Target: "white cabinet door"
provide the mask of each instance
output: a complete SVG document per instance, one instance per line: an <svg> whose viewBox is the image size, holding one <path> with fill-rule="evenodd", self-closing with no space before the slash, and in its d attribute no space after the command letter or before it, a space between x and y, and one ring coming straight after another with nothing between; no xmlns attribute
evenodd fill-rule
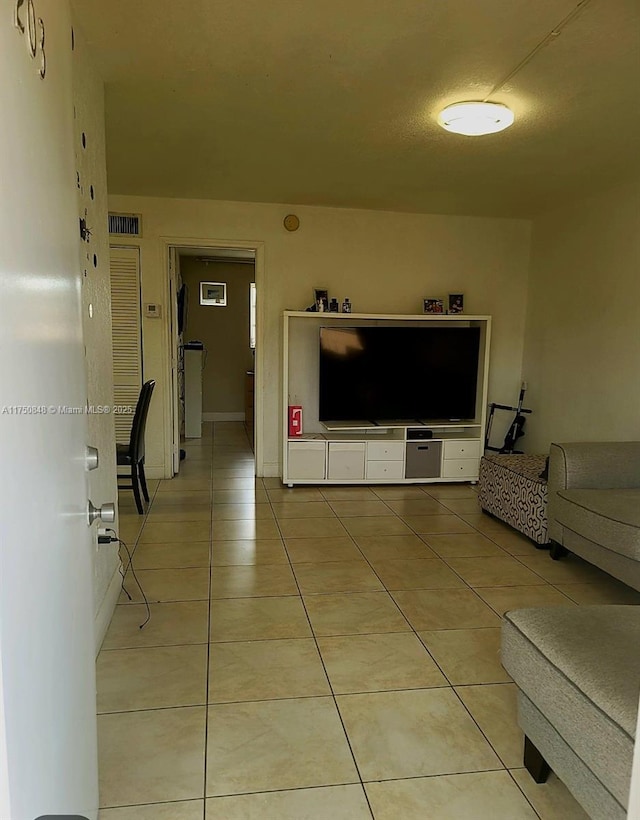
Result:
<svg viewBox="0 0 640 820"><path fill-rule="evenodd" d="M325 441L297 441L288 443L288 467L286 480L325 480L326 445Z"/></svg>
<svg viewBox="0 0 640 820"><path fill-rule="evenodd" d="M350 480L364 479L365 471L365 442L344 443L340 442L330 442L328 458L328 479L333 480L341 479Z"/></svg>

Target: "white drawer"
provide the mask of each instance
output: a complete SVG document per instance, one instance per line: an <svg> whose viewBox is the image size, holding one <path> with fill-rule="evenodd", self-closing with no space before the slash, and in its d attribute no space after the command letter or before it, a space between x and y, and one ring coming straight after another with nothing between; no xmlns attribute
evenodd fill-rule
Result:
<svg viewBox="0 0 640 820"><path fill-rule="evenodd" d="M329 442L328 467L327 477L332 480L348 479L352 480L363 479L365 470L365 443L353 443Z"/></svg>
<svg viewBox="0 0 640 820"><path fill-rule="evenodd" d="M385 479L404 479L403 461L387 461L368 461L366 467L366 478L370 480Z"/></svg>
<svg viewBox="0 0 640 820"><path fill-rule="evenodd" d="M469 440L444 440L444 459L471 459L480 457L480 441L471 439Z"/></svg>
<svg viewBox="0 0 640 820"><path fill-rule="evenodd" d="M325 479L326 445L325 441L297 441L288 443L288 459L287 478L292 480L299 479L314 479L321 480Z"/></svg>
<svg viewBox="0 0 640 820"><path fill-rule="evenodd" d="M367 441L367 461L382 461L386 460L393 461L403 461L404 457L405 443L401 441Z"/></svg>
<svg viewBox="0 0 640 820"><path fill-rule="evenodd" d="M442 478L467 478L471 480L477 480L479 472L479 463L478 459L443 459Z"/></svg>
<svg viewBox="0 0 640 820"><path fill-rule="evenodd" d="M335 442L331 441L329 444L329 453L346 452L364 452L366 444L365 442Z"/></svg>

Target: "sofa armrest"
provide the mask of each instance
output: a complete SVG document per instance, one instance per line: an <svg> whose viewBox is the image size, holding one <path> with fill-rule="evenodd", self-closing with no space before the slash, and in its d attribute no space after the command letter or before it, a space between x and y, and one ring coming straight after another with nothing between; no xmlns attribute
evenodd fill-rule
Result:
<svg viewBox="0 0 640 820"><path fill-rule="evenodd" d="M585 489L622 489L640 487L640 442L578 442L565 444L551 444L549 461L547 514L548 520L548 534L551 541L563 544L564 528L557 517L560 507L558 496L559 491L576 488Z"/></svg>
<svg viewBox="0 0 640 820"><path fill-rule="evenodd" d="M548 487L550 494L559 490L572 488L591 489L619 489L640 487L640 442L630 441L626 442L581 442L551 445L550 453Z"/></svg>

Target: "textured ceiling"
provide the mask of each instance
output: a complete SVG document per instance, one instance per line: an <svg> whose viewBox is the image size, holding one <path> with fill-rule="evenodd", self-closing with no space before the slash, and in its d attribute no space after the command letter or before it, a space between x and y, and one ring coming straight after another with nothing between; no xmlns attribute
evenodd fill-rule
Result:
<svg viewBox="0 0 640 820"><path fill-rule="evenodd" d="M516 125L502 133L473 139L445 132L434 122L438 110L454 101L485 98L578 4L578 0L233 0L73 0L75 18L90 45L106 84L107 140L109 187L111 193L291 203L422 212L524 217L627 176L638 168L640 137L640 4L635 0L591 0L567 26L504 86L491 95L491 100L508 104L516 113Z"/></svg>

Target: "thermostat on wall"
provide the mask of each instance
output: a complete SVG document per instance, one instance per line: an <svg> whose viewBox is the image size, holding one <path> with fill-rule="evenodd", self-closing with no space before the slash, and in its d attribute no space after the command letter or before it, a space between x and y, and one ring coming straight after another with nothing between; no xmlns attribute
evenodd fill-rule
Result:
<svg viewBox="0 0 640 820"><path fill-rule="evenodd" d="M146 303L144 306L144 315L148 318L161 318L161 305L157 303Z"/></svg>

